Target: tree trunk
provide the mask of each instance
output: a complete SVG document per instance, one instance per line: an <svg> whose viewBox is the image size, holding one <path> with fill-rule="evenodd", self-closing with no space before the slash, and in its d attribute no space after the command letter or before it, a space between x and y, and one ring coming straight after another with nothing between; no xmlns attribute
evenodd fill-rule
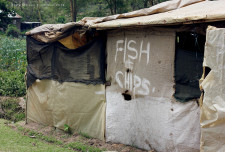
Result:
<svg viewBox="0 0 225 152"><path fill-rule="evenodd" d="M73 22L76 22L77 12L77 1L75 0L70 0L70 4L71 16Z"/></svg>
<svg viewBox="0 0 225 152"><path fill-rule="evenodd" d="M21 0L20 3L20 10L23 10L22 4L23 6L23 1Z"/></svg>
<svg viewBox="0 0 225 152"><path fill-rule="evenodd" d="M106 2L107 2L110 9L111 15L113 15L114 14L112 1L110 0L106 0Z"/></svg>
<svg viewBox="0 0 225 152"><path fill-rule="evenodd" d="M144 0L144 8L147 8L148 4L147 6L148 3L148 0Z"/></svg>
<svg viewBox="0 0 225 152"><path fill-rule="evenodd" d="M74 4L73 2L74 6L73 7L74 9L73 11L74 15L74 22L76 22L77 18L77 0L74 0Z"/></svg>
<svg viewBox="0 0 225 152"><path fill-rule="evenodd" d="M70 0L70 6L71 18L73 22L74 20L73 7L73 0Z"/></svg>
<svg viewBox="0 0 225 152"><path fill-rule="evenodd" d="M114 0L114 14L117 14L117 4L116 0Z"/></svg>
<svg viewBox="0 0 225 152"><path fill-rule="evenodd" d="M154 4L154 0L149 0L150 7L151 6L155 5Z"/></svg>
<svg viewBox="0 0 225 152"><path fill-rule="evenodd" d="M42 20L40 10L40 2L41 1L37 0L38 3L37 4L38 13L40 22L43 23Z"/></svg>

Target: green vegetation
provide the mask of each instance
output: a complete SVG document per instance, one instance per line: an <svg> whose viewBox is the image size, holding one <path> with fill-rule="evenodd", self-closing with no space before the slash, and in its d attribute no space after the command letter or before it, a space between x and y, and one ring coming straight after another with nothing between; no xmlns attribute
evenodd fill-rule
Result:
<svg viewBox="0 0 225 152"><path fill-rule="evenodd" d="M1 109L5 112L2 114L0 114L0 117L5 119L10 120L14 122L20 121L25 119L25 116L24 109L21 108L23 107L21 107L16 99L6 99L6 100L1 102L0 105Z"/></svg>
<svg viewBox="0 0 225 152"><path fill-rule="evenodd" d="M0 0L0 28L3 28L4 30L8 27L6 26L11 23L10 17L9 19L8 16L9 13L13 15L14 13L7 7L7 3L8 4L6 0Z"/></svg>
<svg viewBox="0 0 225 152"><path fill-rule="evenodd" d="M78 142L72 142L74 143L70 143L64 146L66 148L70 148L71 149L80 151L85 152L99 152L103 151L98 148L93 147L85 145L85 144Z"/></svg>
<svg viewBox="0 0 225 152"><path fill-rule="evenodd" d="M80 135L86 138L90 139L93 138L86 133L80 131L79 134Z"/></svg>
<svg viewBox="0 0 225 152"><path fill-rule="evenodd" d="M84 17L99 17L116 14L123 13L140 9L149 7L158 3L162 2L167 0L46 0L8 0L8 7L16 12L23 17L21 21L27 21L42 22L42 24L51 23L64 23L72 21L76 21L80 20Z"/></svg>
<svg viewBox="0 0 225 152"><path fill-rule="evenodd" d="M70 125L64 124L64 131L70 134L72 134L71 128L68 126Z"/></svg>
<svg viewBox="0 0 225 152"><path fill-rule="evenodd" d="M41 133L35 132L36 131L26 130L27 133L28 131L28 135L32 137L34 137L38 139L40 139L49 143L53 143L58 145L62 145L63 143L59 140L58 140L52 136L46 136Z"/></svg>
<svg viewBox="0 0 225 152"><path fill-rule="evenodd" d="M26 69L26 64L27 66L26 59L26 43L25 39L22 38L18 39L10 37L8 37L4 35L0 35L0 96L13 96L15 97L20 96L24 96L26 92L25 82L24 80L24 76Z"/></svg>
<svg viewBox="0 0 225 152"><path fill-rule="evenodd" d="M0 95L7 96L17 97L20 96L24 96L26 92L26 88L24 80L24 75L25 71L21 70L15 71L8 71L0 70Z"/></svg>
<svg viewBox="0 0 225 152"><path fill-rule="evenodd" d="M58 23L65 23L66 19L64 16L59 16L56 21Z"/></svg>
<svg viewBox="0 0 225 152"><path fill-rule="evenodd" d="M64 151L71 151L92 152L101 152L102 150L98 148L91 146L89 146L81 142L77 142L65 143L60 140L57 139L53 136L47 136L41 133L34 131L35 130L26 129L21 126L17 124L13 125L14 127L8 127L10 126L10 122L8 122L2 119L0 119L0 132L6 132L3 134L1 134L0 139L0 150L11 151L21 151L25 152L32 151ZM15 128L16 126L17 132L11 128ZM9 145L12 144L11 146Z"/></svg>
<svg viewBox="0 0 225 152"><path fill-rule="evenodd" d="M44 152L42 151L49 152L67 152L74 151L67 148L61 147L59 145L55 144L50 144L37 138L33 138L26 136L22 135L21 133L17 132L4 124L6 121L2 119L0 119L0 134L1 132L0 141L0 151L4 151L23 152Z"/></svg>
<svg viewBox="0 0 225 152"><path fill-rule="evenodd" d="M6 35L9 36L16 37L17 38L21 35L20 31L15 25L9 24L7 30L6 31Z"/></svg>

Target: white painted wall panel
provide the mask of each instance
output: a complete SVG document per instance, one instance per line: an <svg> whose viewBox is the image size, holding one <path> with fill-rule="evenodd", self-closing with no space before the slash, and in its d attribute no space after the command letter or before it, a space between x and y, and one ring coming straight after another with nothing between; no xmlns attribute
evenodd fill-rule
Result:
<svg viewBox="0 0 225 152"><path fill-rule="evenodd" d="M106 112L106 140L109 141L127 144L135 146L149 150L153 149L164 152L167 151L188 152L199 151L200 145L200 135L199 112L199 108L196 102L181 103L174 101L173 97L174 89L173 90L174 81L175 33L172 31L149 29L142 29L144 30L114 31L108 32L107 47L108 56L107 61L107 80L111 82L111 86L106 87L106 99L107 103ZM124 93L131 96L131 100L125 100L123 95Z"/></svg>

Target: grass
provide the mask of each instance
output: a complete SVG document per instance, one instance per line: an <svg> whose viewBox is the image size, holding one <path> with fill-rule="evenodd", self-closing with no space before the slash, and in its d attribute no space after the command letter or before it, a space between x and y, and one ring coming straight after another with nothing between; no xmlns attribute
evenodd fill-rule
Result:
<svg viewBox="0 0 225 152"><path fill-rule="evenodd" d="M41 151L52 152L63 152L71 151L92 152L99 152L104 151L100 149L92 146L87 145L81 142L77 142L65 143L60 140L57 139L53 136L47 136L39 132L33 131L35 130L26 129L21 126L17 124L13 125L17 128L17 131L13 130L12 127L7 126L10 122L3 119L0 119L0 134L1 132L0 141L0 151L4 151L23 152L28 152L32 151L37 152Z"/></svg>
<svg viewBox="0 0 225 152"><path fill-rule="evenodd" d="M80 131L79 134L80 135L88 139L94 138L90 136L86 133Z"/></svg>
<svg viewBox="0 0 225 152"><path fill-rule="evenodd" d="M27 129L23 127L18 123L12 124L11 125L12 121L15 122L20 121L24 119L24 110L20 107L16 98L9 98L4 100L0 103L2 108L4 112L3 118L8 119L8 121L4 120L5 119L0 119L0 151L20 151L24 152L29 151L67 151L72 150L70 151L92 152L98 152L102 151L101 149L91 146L84 144L87 142L77 141L78 142L65 143L54 136L54 133L48 134L46 135L42 133L36 131L32 129ZM78 134L83 137L90 139L91 138L88 134L80 132ZM71 128L69 126L65 124L66 130L68 130ZM67 134L65 135L70 135L71 137L71 134ZM12 129L12 128L16 128L17 129Z"/></svg>
<svg viewBox="0 0 225 152"><path fill-rule="evenodd" d="M86 145L80 142L74 142L70 143L64 146L66 148L68 148L84 152L100 152L103 151L98 148L93 147L89 146Z"/></svg>
<svg viewBox="0 0 225 152"><path fill-rule="evenodd" d="M28 135L31 136L36 137L34 138L40 139L49 143L53 143L57 145L62 145L63 144L59 139L58 141L55 137L51 136L46 136L41 133L36 132L31 130L26 130L27 133L28 131Z"/></svg>
<svg viewBox="0 0 225 152"><path fill-rule="evenodd" d="M60 147L59 145L55 144L50 144L46 142L43 141L45 140L41 140L38 138L31 138L27 136L24 136L18 132L17 132L4 124L7 121L3 119L0 119L0 134L1 132L0 141L0 151L4 151L23 152L44 152L42 151L51 152L67 152L74 151L64 147Z"/></svg>

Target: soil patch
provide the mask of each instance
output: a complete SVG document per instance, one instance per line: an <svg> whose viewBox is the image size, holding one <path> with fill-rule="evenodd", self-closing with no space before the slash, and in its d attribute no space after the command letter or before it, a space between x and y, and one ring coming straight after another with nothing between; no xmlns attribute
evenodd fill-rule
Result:
<svg viewBox="0 0 225 152"><path fill-rule="evenodd" d="M93 146L106 151L110 151L127 152L148 152L145 150L139 149L135 147L125 145L121 144L111 143L109 142L107 143L98 139L92 138L91 137L89 138L84 137L83 135L79 133L69 134L65 132L62 130L56 128L32 122L28 122L30 123L26 125L24 121L17 123L17 125L24 128L24 129L28 129L42 134L46 136L52 136L61 141L65 144L68 144L74 142L78 142L82 143L86 145ZM17 129L16 124L11 124L9 125L13 127L11 128Z"/></svg>

